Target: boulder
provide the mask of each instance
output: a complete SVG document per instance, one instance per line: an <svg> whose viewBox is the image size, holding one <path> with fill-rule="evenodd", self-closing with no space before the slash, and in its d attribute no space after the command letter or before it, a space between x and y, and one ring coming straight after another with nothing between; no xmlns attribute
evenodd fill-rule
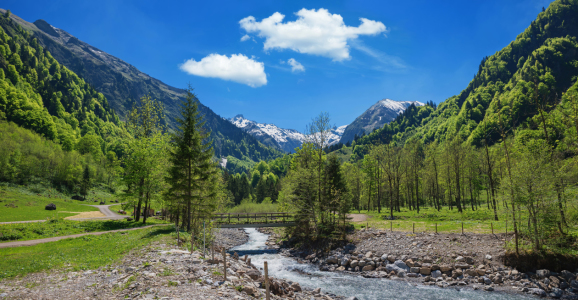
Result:
<svg viewBox="0 0 578 300"><path fill-rule="evenodd" d="M383 262L387 261L388 255L389 254L383 254L380 259L382 260L380 261L385 261Z"/></svg>
<svg viewBox="0 0 578 300"><path fill-rule="evenodd" d="M413 273L418 273L420 272L420 268L418 267L410 267L410 272Z"/></svg>
<svg viewBox="0 0 578 300"><path fill-rule="evenodd" d="M293 282L290 287L291 287L292 290L296 292L301 292L302 290L299 284L300 283L294 282Z"/></svg>
<svg viewBox="0 0 578 300"><path fill-rule="evenodd" d="M337 264L338 262L338 258L334 256L331 256L327 258L326 263L329 264Z"/></svg>
<svg viewBox="0 0 578 300"><path fill-rule="evenodd" d="M474 276L478 276L478 274L477 270L471 269L467 269L465 272L466 275L474 277Z"/></svg>
<svg viewBox="0 0 578 300"><path fill-rule="evenodd" d="M575 277L573 273L566 270L562 270L560 274L565 281L569 282L575 278L573 277Z"/></svg>
<svg viewBox="0 0 578 300"><path fill-rule="evenodd" d="M503 283L503 279L501 275L498 275L494 277L493 281L495 284L499 284Z"/></svg>
<svg viewBox="0 0 578 300"><path fill-rule="evenodd" d="M485 277L481 277L483 278L483 283L487 285L491 284L492 281L487 277L483 276Z"/></svg>
<svg viewBox="0 0 578 300"><path fill-rule="evenodd" d="M486 274L486 270L484 269L477 269L476 271L478 276L484 276Z"/></svg>
<svg viewBox="0 0 578 300"><path fill-rule="evenodd" d="M402 269L407 272L409 271L409 267L402 261L400 260L398 260L394 262L394 266L395 264L398 268Z"/></svg>
<svg viewBox="0 0 578 300"><path fill-rule="evenodd" d="M542 270L537 270L536 272L536 276L538 276L540 278L546 278L550 276L550 271L546 269L540 269Z"/></svg>
<svg viewBox="0 0 578 300"><path fill-rule="evenodd" d="M430 275L431 273L431 268L429 267L421 267L420 270L420 274L425 275Z"/></svg>
<svg viewBox="0 0 578 300"><path fill-rule="evenodd" d="M402 270L398 272L397 275L399 278L404 278L406 275L406 271Z"/></svg>
<svg viewBox="0 0 578 300"><path fill-rule="evenodd" d="M465 262L468 264L473 265L475 262L475 260L471 257L465 257Z"/></svg>
<svg viewBox="0 0 578 300"><path fill-rule="evenodd" d="M78 200L83 201L84 199L83 197L76 195L71 197L73 198L71 199L76 200Z"/></svg>
<svg viewBox="0 0 578 300"><path fill-rule="evenodd" d="M342 266L346 267L348 266L350 262L349 258L344 257L344 258L341 259L340 264Z"/></svg>
<svg viewBox="0 0 578 300"><path fill-rule="evenodd" d="M359 262L356 260L354 260L350 262L350 267L353 268L357 267Z"/></svg>
<svg viewBox="0 0 578 300"><path fill-rule="evenodd" d="M543 297L547 296L547 294L543 289L537 288L530 288L529 291L530 293L538 296Z"/></svg>
<svg viewBox="0 0 578 300"><path fill-rule="evenodd" d="M365 265L362 269L362 271L371 271L375 268L371 265Z"/></svg>
<svg viewBox="0 0 578 300"><path fill-rule="evenodd" d="M336 271L345 271L346 268L343 266L341 266L337 268Z"/></svg>
<svg viewBox="0 0 578 300"><path fill-rule="evenodd" d="M422 261L425 263L432 263L432 259L428 256L426 256Z"/></svg>
<svg viewBox="0 0 578 300"><path fill-rule="evenodd" d="M441 265L440 268L441 272L448 272L454 269L453 268L452 266L445 265Z"/></svg>
<svg viewBox="0 0 578 300"><path fill-rule="evenodd" d="M465 258L461 256L459 256L454 260L457 262L465 262Z"/></svg>
<svg viewBox="0 0 578 300"><path fill-rule="evenodd" d="M469 269L470 267L470 265L464 262L459 262L454 265L456 267L454 268L463 269Z"/></svg>
<svg viewBox="0 0 578 300"><path fill-rule="evenodd" d="M550 284L550 286L558 288L560 287L560 281L561 283L560 279L554 276L550 276L549 278Z"/></svg>
<svg viewBox="0 0 578 300"><path fill-rule="evenodd" d="M486 254L485 257L486 260L492 260L492 256L488 254Z"/></svg>
<svg viewBox="0 0 578 300"><path fill-rule="evenodd" d="M396 260L395 256L391 255L388 255L387 260L392 263L394 263Z"/></svg>
<svg viewBox="0 0 578 300"><path fill-rule="evenodd" d="M561 289L557 288L552 288L551 292L550 292L549 296L558 299L556 298L561 298L563 294L563 291Z"/></svg>
<svg viewBox="0 0 578 300"><path fill-rule="evenodd" d="M357 265L362 268L363 267L367 264L366 263L364 260L360 260Z"/></svg>
<svg viewBox="0 0 578 300"><path fill-rule="evenodd" d="M244 292L249 295L257 295L257 293L258 293L256 288L252 286L247 285L243 287L243 292Z"/></svg>
<svg viewBox="0 0 578 300"><path fill-rule="evenodd" d="M255 280L257 280L261 275L260 271L252 269L253 270L249 270L246 274L248 276L252 279Z"/></svg>
<svg viewBox="0 0 578 300"><path fill-rule="evenodd" d="M434 278L438 278L442 277L442 274L440 270L435 270L431 272L431 277Z"/></svg>
<svg viewBox="0 0 578 300"><path fill-rule="evenodd" d="M365 256L367 258L369 258L373 256L373 252L370 251L366 253Z"/></svg>
<svg viewBox="0 0 578 300"><path fill-rule="evenodd" d="M45 210L56 210L56 205L52 203L49 204L45 206Z"/></svg>
<svg viewBox="0 0 578 300"><path fill-rule="evenodd" d="M432 264L431 268L433 269L431 270L440 270L440 266L437 264Z"/></svg>

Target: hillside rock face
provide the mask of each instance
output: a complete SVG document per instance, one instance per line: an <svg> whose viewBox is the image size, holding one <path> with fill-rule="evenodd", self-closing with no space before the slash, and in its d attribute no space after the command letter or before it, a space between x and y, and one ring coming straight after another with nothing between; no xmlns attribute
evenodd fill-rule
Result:
<svg viewBox="0 0 578 300"><path fill-rule="evenodd" d="M261 142L266 145L277 147L286 152L293 152L295 148L300 147L306 138L306 135L294 129L286 129L280 128L274 124L259 123L245 118L240 114L232 118L228 119L234 125L257 138ZM341 136L347 125L332 128L328 141L328 146L335 144L341 139Z"/></svg>
<svg viewBox="0 0 578 300"><path fill-rule="evenodd" d="M426 104L416 101L397 101L389 99L384 99L379 101L354 120L344 131L340 141L344 144L354 139L355 135L361 136L364 132L368 133L372 131L376 128L381 128L383 125L392 121L400 114L406 110L410 105L421 106Z"/></svg>

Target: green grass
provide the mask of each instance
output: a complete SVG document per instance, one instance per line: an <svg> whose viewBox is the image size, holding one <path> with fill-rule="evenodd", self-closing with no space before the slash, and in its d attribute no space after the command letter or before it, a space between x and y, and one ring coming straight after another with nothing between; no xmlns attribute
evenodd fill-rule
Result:
<svg viewBox="0 0 578 300"><path fill-rule="evenodd" d="M113 233L96 236L88 236L72 239L65 239L60 241L41 244L33 246L0 249L0 279L9 278L20 275L51 269L66 269L74 271L93 269L114 263L120 259L132 249L163 239L163 243L174 243L174 229L170 227L155 227L146 229L120 233Z"/></svg>
<svg viewBox="0 0 578 300"><path fill-rule="evenodd" d="M0 222L24 221L33 220L40 220L55 217L67 217L77 215L73 212L99 211L97 208L81 204L82 202L74 200L70 200L59 198L50 198L41 196L25 194L11 189L0 190ZM50 203L56 204L56 210L49 211L45 210L45 206Z"/></svg>
<svg viewBox="0 0 578 300"><path fill-rule="evenodd" d="M5 224L0 225L0 242L17 241L40 239L44 238L77 234L81 233L105 231L121 229L126 229L145 226L140 222L121 220L112 220L76 221L60 219L50 219L48 222ZM146 225L159 224L166 224L167 222L160 220L149 218Z"/></svg>

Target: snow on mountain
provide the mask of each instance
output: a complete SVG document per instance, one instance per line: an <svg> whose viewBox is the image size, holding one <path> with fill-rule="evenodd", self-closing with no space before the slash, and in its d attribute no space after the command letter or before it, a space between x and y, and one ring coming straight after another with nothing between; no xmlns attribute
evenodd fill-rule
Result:
<svg viewBox="0 0 578 300"><path fill-rule="evenodd" d="M400 114L412 105L421 106L426 105L418 101L397 101L389 99L383 99L373 105L357 118L346 128L342 134L341 142L345 144L346 143L353 140L356 135L361 136L364 132L368 133L377 128L383 127L383 125L392 121Z"/></svg>
<svg viewBox="0 0 578 300"><path fill-rule="evenodd" d="M243 115L240 114L227 120L233 124L254 136L262 142L269 145L273 142L282 150L288 152L293 152L295 148L300 147L306 138L306 135L294 129L284 129L272 124L258 123L254 121L246 119ZM331 133L328 139L328 145L333 145L339 141L347 125L335 127L331 130Z"/></svg>

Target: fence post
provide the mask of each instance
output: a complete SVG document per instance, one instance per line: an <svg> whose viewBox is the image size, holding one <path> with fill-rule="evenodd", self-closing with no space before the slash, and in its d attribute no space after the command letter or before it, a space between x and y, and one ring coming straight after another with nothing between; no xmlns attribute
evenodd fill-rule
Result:
<svg viewBox="0 0 578 300"><path fill-rule="evenodd" d="M461 226L462 236L464 233L463 222L462 221Z"/></svg>
<svg viewBox="0 0 578 300"><path fill-rule="evenodd" d="M494 234L493 223L492 221L491 226L492 236Z"/></svg>
<svg viewBox="0 0 578 300"><path fill-rule="evenodd" d="M392 220L390 223L390 231L392 232L393 231L392 226Z"/></svg>
<svg viewBox="0 0 578 300"><path fill-rule="evenodd" d="M224 281L228 280L227 279L227 272L226 253L225 248L224 246L222 251L223 259L224 275Z"/></svg>
<svg viewBox="0 0 578 300"><path fill-rule="evenodd" d="M270 300L270 290L269 286L268 269L268 264L266 260L264 263L265 285L266 285L266 300Z"/></svg>
<svg viewBox="0 0 578 300"><path fill-rule="evenodd" d="M412 223L412 233L415 234L415 223Z"/></svg>
<svg viewBox="0 0 578 300"><path fill-rule="evenodd" d="M211 244L212 260L214 264L215 257L214 256L214 242L212 239Z"/></svg>
<svg viewBox="0 0 578 300"><path fill-rule="evenodd" d="M203 257L206 257L206 230L205 221L203 221Z"/></svg>
<svg viewBox="0 0 578 300"><path fill-rule="evenodd" d="M437 235L438 232L437 223L435 223L435 231Z"/></svg>
<svg viewBox="0 0 578 300"><path fill-rule="evenodd" d="M368 222L366 222L366 230L369 229Z"/></svg>

